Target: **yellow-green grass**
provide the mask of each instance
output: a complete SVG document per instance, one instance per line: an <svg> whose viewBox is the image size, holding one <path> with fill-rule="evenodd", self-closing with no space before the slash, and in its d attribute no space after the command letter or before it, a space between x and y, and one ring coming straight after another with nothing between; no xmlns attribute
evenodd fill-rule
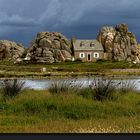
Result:
<svg viewBox="0 0 140 140"><path fill-rule="evenodd" d="M26 90L16 97L12 99L4 99L1 95L0 102L0 133L60 133L129 133L136 133L140 132L140 93L131 93L120 95L118 99L113 101L109 101L99 102L92 99L87 99L83 97L73 93L66 95L52 96L48 91L44 90L45 91Z"/></svg>
<svg viewBox="0 0 140 140"><path fill-rule="evenodd" d="M4 123L0 125L0 133L140 133L140 118L138 117L121 117L117 118L99 119L88 119L80 120L74 121L76 120L60 119L52 119L40 120L40 118L33 116L35 117L29 116L30 117L20 116L1 116L0 118ZM16 121L19 120L20 118L20 121Z"/></svg>
<svg viewBox="0 0 140 140"><path fill-rule="evenodd" d="M140 66L139 64L134 64L122 61L123 62L107 61L99 61L95 63L90 62L92 63L86 62L85 63L79 62L66 62L50 64L41 64L33 63L35 64L30 63L28 64L24 63L20 64L14 64L11 62L5 60L1 60L0 63L0 77L17 78L33 78L58 77L62 77L60 76L66 77L70 76L74 77L81 76L89 76L96 75L105 76L124 75L140 75L140 74L139 70ZM47 72L42 72L42 68L46 66ZM137 69L136 71L130 71L126 69ZM120 71L121 69L125 70L127 71ZM110 71L113 69L115 71Z"/></svg>
<svg viewBox="0 0 140 140"><path fill-rule="evenodd" d="M50 71L59 71L70 72L72 71L83 72L81 71L86 72L84 71L89 72L96 71L98 72L101 68L102 70L107 69L119 69L136 68L140 68L140 65L132 64L131 64L127 62L121 61L123 62L106 61L96 62L84 62L86 63L78 62L64 62L60 63L46 64L39 64L35 63L33 64L29 63L29 64L24 63L20 64L14 64L14 66L12 62L10 62L0 61L1 70L5 70L9 71L13 70L14 71L22 71L35 72L39 72L40 70L40 68L45 67Z"/></svg>

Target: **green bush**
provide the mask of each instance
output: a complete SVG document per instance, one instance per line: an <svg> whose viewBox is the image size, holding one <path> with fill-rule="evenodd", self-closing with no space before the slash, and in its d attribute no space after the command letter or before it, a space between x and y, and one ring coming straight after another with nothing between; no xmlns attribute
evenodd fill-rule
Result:
<svg viewBox="0 0 140 140"><path fill-rule="evenodd" d="M24 86L25 82L20 81L16 79L11 80L5 79L2 83L1 81L1 86L2 92L5 97L14 97L21 93L21 92L24 88Z"/></svg>
<svg viewBox="0 0 140 140"><path fill-rule="evenodd" d="M98 63L107 63L112 61L108 60L99 59L95 62Z"/></svg>
<svg viewBox="0 0 140 140"><path fill-rule="evenodd" d="M118 84L115 84L112 80L108 80L101 78L103 79L93 79L95 80L91 83L90 87L93 92L94 96L94 99L99 101L110 100L114 99L114 95L118 86Z"/></svg>
<svg viewBox="0 0 140 140"><path fill-rule="evenodd" d="M81 62L83 62L82 59L78 58L74 61L77 62L83 63Z"/></svg>
<svg viewBox="0 0 140 140"><path fill-rule="evenodd" d="M119 89L117 89L121 92L119 93L124 93L125 94L131 92L136 92L136 81L131 82L130 80L123 80L125 81L121 81L119 87Z"/></svg>
<svg viewBox="0 0 140 140"><path fill-rule="evenodd" d="M76 84L76 80L70 80L72 81L66 80L60 80L62 81L57 80L55 81L53 81L50 86L48 90L48 91L54 95L64 94L73 93L77 92L82 86L82 82L81 84Z"/></svg>

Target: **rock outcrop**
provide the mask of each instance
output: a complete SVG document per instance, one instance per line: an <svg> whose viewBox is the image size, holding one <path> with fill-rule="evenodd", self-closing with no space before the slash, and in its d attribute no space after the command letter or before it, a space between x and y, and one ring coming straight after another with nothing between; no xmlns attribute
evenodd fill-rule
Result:
<svg viewBox="0 0 140 140"><path fill-rule="evenodd" d="M23 48L22 44L17 43L6 40L0 40L0 59L7 59L16 63L17 62L23 61L22 60L21 58L24 52L24 46Z"/></svg>
<svg viewBox="0 0 140 140"><path fill-rule="evenodd" d="M106 26L101 29L98 36L97 35L97 40L103 45L104 49L104 50L108 55L107 59L112 59L118 61L130 61L138 63L140 63L140 50L138 46L138 44L136 38L134 34L128 31L128 26L125 24L120 24L115 27L115 28Z"/></svg>
<svg viewBox="0 0 140 140"><path fill-rule="evenodd" d="M71 45L67 38L60 33L56 32L39 32L37 35L36 39L32 41L29 48L28 48L26 56L24 60L27 61L33 61L39 63L47 63L62 62L67 60L71 60L72 58L71 53L72 55L71 49Z"/></svg>

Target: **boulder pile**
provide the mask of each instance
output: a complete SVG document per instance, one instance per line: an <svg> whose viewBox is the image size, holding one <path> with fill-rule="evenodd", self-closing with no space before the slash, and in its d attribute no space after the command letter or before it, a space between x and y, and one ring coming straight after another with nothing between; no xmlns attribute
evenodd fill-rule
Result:
<svg viewBox="0 0 140 140"><path fill-rule="evenodd" d="M48 63L63 62L67 60L72 60L72 54L73 54L72 50L72 45L70 41L63 35L61 33L55 32L39 32L36 37L31 43L29 47L30 48L25 49L21 44L5 40L0 40L0 59L7 59L16 63L24 61L30 62L41 63ZM97 37L97 39L103 46L106 59L108 60L125 61L137 63L140 63L140 46L137 41L135 36L133 33L129 32L128 27L126 24L120 24L115 27L110 26L106 26L102 27Z"/></svg>
<svg viewBox="0 0 140 140"><path fill-rule="evenodd" d="M23 59L26 61L34 61L38 63L47 63L62 62L67 60L71 60L72 58L71 44L66 37L61 34L62 33L54 32L39 32L37 35L37 36L32 42L27 50L27 53L25 58Z"/></svg>
<svg viewBox="0 0 140 140"><path fill-rule="evenodd" d="M115 27L116 28L105 26L101 29L97 37L97 40L103 45L105 53L109 54L107 59L119 61L132 61L136 63L140 63L140 47L138 47L138 44L136 38L134 34L128 31L128 26L125 24L120 24Z"/></svg>
<svg viewBox="0 0 140 140"><path fill-rule="evenodd" d="M11 61L17 62L21 62L22 60L21 58L23 54L25 49L24 48L22 45L23 44L16 43L11 41L5 40L0 40L0 57L1 61L3 59L7 59Z"/></svg>

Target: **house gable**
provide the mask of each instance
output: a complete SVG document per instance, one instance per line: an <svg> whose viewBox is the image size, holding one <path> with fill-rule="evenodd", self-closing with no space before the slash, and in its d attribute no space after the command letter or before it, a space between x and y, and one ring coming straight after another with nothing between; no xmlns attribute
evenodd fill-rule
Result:
<svg viewBox="0 0 140 140"><path fill-rule="evenodd" d="M92 51L104 51L102 44L100 43L96 40L75 40L73 43L74 51L81 51L79 50L83 51L87 51L85 50Z"/></svg>
<svg viewBox="0 0 140 140"><path fill-rule="evenodd" d="M100 43L96 40L75 40L73 41L73 45L74 55L75 59L80 59L85 62L88 61L94 62L98 60L99 59L103 59L104 55L104 50L102 44Z"/></svg>

